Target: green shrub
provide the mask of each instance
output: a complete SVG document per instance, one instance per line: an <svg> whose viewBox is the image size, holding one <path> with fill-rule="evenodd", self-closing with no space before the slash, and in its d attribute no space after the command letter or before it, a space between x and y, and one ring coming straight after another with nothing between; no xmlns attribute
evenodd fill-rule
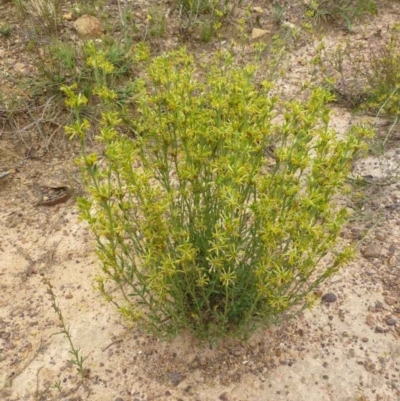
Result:
<svg viewBox="0 0 400 401"><path fill-rule="evenodd" d="M348 248L336 247L336 240L347 213L333 203L333 198L342 190L353 155L361 146L357 130L352 130L345 140L339 140L329 126L329 113L325 105L330 96L321 90L313 92L308 102L284 102L270 95L271 83L254 84L255 67L236 68L230 59L222 57L204 69L196 69L194 61L183 49L157 58L150 62L143 77L135 81L134 138L120 134L124 124L112 106L115 95L105 87L95 90L105 103L98 140L104 147L103 155L86 153L84 138L90 124L79 117L79 108L87 101L72 88L64 88L68 104L75 109L77 120L73 126L67 127L67 134L81 138L84 153L80 161L89 197L79 200L80 211L96 237L103 274L97 281L100 291L128 317L137 319L160 336L188 328L200 337L216 337L228 334L247 335L260 325L276 322L278 318L303 309L313 302L312 290L347 261L351 253ZM272 123L279 109L282 123ZM319 264L324 256L326 264Z"/></svg>

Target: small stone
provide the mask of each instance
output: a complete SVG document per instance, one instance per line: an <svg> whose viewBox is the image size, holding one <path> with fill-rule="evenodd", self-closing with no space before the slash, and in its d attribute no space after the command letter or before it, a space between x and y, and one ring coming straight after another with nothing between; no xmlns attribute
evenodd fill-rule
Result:
<svg viewBox="0 0 400 401"><path fill-rule="evenodd" d="M68 12L68 13L63 14L63 16L62 16L64 20L71 21L73 18L72 12Z"/></svg>
<svg viewBox="0 0 400 401"><path fill-rule="evenodd" d="M261 7L255 6L257 7L253 7L253 11L257 12L255 13L263 14L264 12L264 11Z"/></svg>
<svg viewBox="0 0 400 401"><path fill-rule="evenodd" d="M104 29L99 19L95 17L88 15L83 15L77 19L73 24L73 26L80 35L89 37L94 38L99 37L104 33Z"/></svg>
<svg viewBox="0 0 400 401"><path fill-rule="evenodd" d="M397 260L395 255L390 256L387 260L387 262L388 266L392 267L396 265L397 264Z"/></svg>
<svg viewBox="0 0 400 401"><path fill-rule="evenodd" d="M18 62L14 64L14 70L19 73L24 73L26 70L26 65L24 63Z"/></svg>
<svg viewBox="0 0 400 401"><path fill-rule="evenodd" d="M208 364L209 360L208 358L204 356L201 356L197 359L200 366L204 367Z"/></svg>
<svg viewBox="0 0 400 401"><path fill-rule="evenodd" d="M324 375L323 378L325 380L329 379L329 376L328 375Z"/></svg>
<svg viewBox="0 0 400 401"><path fill-rule="evenodd" d="M363 336L362 341L366 343L367 341L368 343L369 339L365 337L364 338Z"/></svg>
<svg viewBox="0 0 400 401"><path fill-rule="evenodd" d="M171 381L172 383L175 387L178 386L181 381L184 380L185 376L178 372L170 372L169 374L168 372L168 377Z"/></svg>
<svg viewBox="0 0 400 401"><path fill-rule="evenodd" d="M393 305L397 302L396 298L389 296L385 296L384 299L385 303L391 306L392 305Z"/></svg>
<svg viewBox="0 0 400 401"><path fill-rule="evenodd" d="M377 245L372 243L373 244L367 244L362 253L364 257L370 259L374 258L378 258L381 256L381 252L382 248L381 247Z"/></svg>
<svg viewBox="0 0 400 401"><path fill-rule="evenodd" d="M385 333L385 329L379 326L376 326L375 328L375 332L378 333Z"/></svg>
<svg viewBox="0 0 400 401"><path fill-rule="evenodd" d="M232 355L236 357L238 357L242 355L243 353L243 349L239 347L236 348L232 350Z"/></svg>
<svg viewBox="0 0 400 401"><path fill-rule="evenodd" d="M319 298L321 297L323 293L322 290L315 290L314 293L315 296Z"/></svg>
<svg viewBox="0 0 400 401"><path fill-rule="evenodd" d="M171 396L172 394L168 389L165 393L165 396Z"/></svg>
<svg viewBox="0 0 400 401"><path fill-rule="evenodd" d="M375 325L375 320L374 316L370 315L369 314L366 318L366 324L371 327Z"/></svg>
<svg viewBox="0 0 400 401"><path fill-rule="evenodd" d="M219 400L223 401L227 401L229 400L227 392L222 393L219 397Z"/></svg>
<svg viewBox="0 0 400 401"><path fill-rule="evenodd" d="M337 300L337 296L335 294L331 293L326 293L328 294L323 295L321 299L324 302L328 303L332 303L336 301Z"/></svg>
<svg viewBox="0 0 400 401"><path fill-rule="evenodd" d="M351 231L353 238L356 239L360 240L364 237L366 233L365 230L363 230L359 228L352 228Z"/></svg>
<svg viewBox="0 0 400 401"><path fill-rule="evenodd" d="M389 319L385 319L387 320L385 321L387 325L391 326L395 326L397 322L397 319L391 318L387 318Z"/></svg>
<svg viewBox="0 0 400 401"><path fill-rule="evenodd" d="M65 299L72 299L73 297L74 296L70 293L66 295L65 294Z"/></svg>
<svg viewBox="0 0 400 401"><path fill-rule="evenodd" d="M253 28L252 33L252 39L254 40L262 37L269 33L269 32L270 31L257 28Z"/></svg>

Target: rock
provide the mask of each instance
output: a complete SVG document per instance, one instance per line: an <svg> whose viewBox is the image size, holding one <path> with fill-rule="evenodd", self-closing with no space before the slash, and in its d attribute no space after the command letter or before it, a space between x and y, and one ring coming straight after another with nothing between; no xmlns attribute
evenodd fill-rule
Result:
<svg viewBox="0 0 400 401"><path fill-rule="evenodd" d="M14 70L19 73L24 73L26 70L26 65L24 63L18 62L14 64Z"/></svg>
<svg viewBox="0 0 400 401"><path fill-rule="evenodd" d="M95 38L99 37L104 33L104 29L99 19L95 17L88 15L83 15L76 20L73 24L73 26L80 35L88 37Z"/></svg>
<svg viewBox="0 0 400 401"><path fill-rule="evenodd" d="M223 393L219 396L219 400L223 401L227 401L229 400L228 395L225 391L224 393Z"/></svg>
<svg viewBox="0 0 400 401"><path fill-rule="evenodd" d="M397 319L391 318L387 318L385 321L387 325L391 326L395 326L397 322Z"/></svg>
<svg viewBox="0 0 400 401"><path fill-rule="evenodd" d="M331 293L326 293L328 294L323 295L321 299L324 302L328 303L332 303L336 301L337 300L337 296L335 294Z"/></svg>
<svg viewBox="0 0 400 401"><path fill-rule="evenodd" d="M260 7L257 6L252 8L254 12L255 11L256 13L263 14L264 12L264 10Z"/></svg>
<svg viewBox="0 0 400 401"><path fill-rule="evenodd" d="M394 305L397 301L397 299L393 297L389 296L385 296L384 299L385 303L391 306L392 305Z"/></svg>
<svg viewBox="0 0 400 401"><path fill-rule="evenodd" d="M374 258L378 258L381 256L381 252L382 248L376 244L370 243L371 244L367 244L362 253L364 257L370 259Z"/></svg>
<svg viewBox="0 0 400 401"><path fill-rule="evenodd" d="M387 259L387 262L388 266L392 267L396 265L397 263L397 261L396 256L393 255L391 256Z"/></svg>
<svg viewBox="0 0 400 401"><path fill-rule="evenodd" d="M359 240L363 239L366 234L366 231L360 228L352 228L351 231L352 237ZM342 78L340 74L340 79Z"/></svg>
<svg viewBox="0 0 400 401"><path fill-rule="evenodd" d="M244 352L242 348L238 347L234 348L231 352L233 356L238 357L242 355L243 355Z"/></svg>
<svg viewBox="0 0 400 401"><path fill-rule="evenodd" d="M367 337L363 337L362 340L364 342L368 342L369 340Z"/></svg>
<svg viewBox="0 0 400 401"><path fill-rule="evenodd" d="M71 21L73 18L72 12L68 12L68 13L63 14L63 16L62 16L64 20Z"/></svg>
<svg viewBox="0 0 400 401"><path fill-rule="evenodd" d="M270 31L257 28L253 28L252 33L252 38L253 40L258 39L264 36L269 33L269 32Z"/></svg>
<svg viewBox="0 0 400 401"><path fill-rule="evenodd" d="M169 372L168 374L168 378L170 379L172 383L175 387L178 386L181 381L185 379L185 376L183 375L179 372Z"/></svg>
<svg viewBox="0 0 400 401"><path fill-rule="evenodd" d="M321 297L323 293L322 290L315 290L314 293L315 296L319 298Z"/></svg>
<svg viewBox="0 0 400 401"><path fill-rule="evenodd" d="M385 333L386 331L385 329L379 326L376 326L375 328L375 332L378 333Z"/></svg>
<svg viewBox="0 0 400 401"><path fill-rule="evenodd" d="M371 315L368 315L366 318L366 324L371 327L374 326L375 322L375 318Z"/></svg>

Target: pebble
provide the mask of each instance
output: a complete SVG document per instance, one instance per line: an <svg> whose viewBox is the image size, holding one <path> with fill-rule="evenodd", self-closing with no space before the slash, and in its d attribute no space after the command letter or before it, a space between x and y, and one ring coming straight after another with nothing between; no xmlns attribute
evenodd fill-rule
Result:
<svg viewBox="0 0 400 401"><path fill-rule="evenodd" d="M186 377L179 372L170 372L169 374L168 372L168 377L171 381L174 386L180 385L178 384Z"/></svg>
<svg viewBox="0 0 400 401"><path fill-rule="evenodd" d="M397 320L393 318L390 318L386 319L386 324L390 326L395 326L397 322Z"/></svg>
<svg viewBox="0 0 400 401"><path fill-rule="evenodd" d="M385 329L379 326L376 326L375 328L375 332L378 333L385 333Z"/></svg>
<svg viewBox="0 0 400 401"><path fill-rule="evenodd" d="M232 350L232 355L236 357L238 357L242 355L243 353L243 349L239 347L236 348Z"/></svg>
<svg viewBox="0 0 400 401"><path fill-rule="evenodd" d="M219 396L219 400L223 401L227 401L229 400L228 395L225 391L224 393L223 393Z"/></svg>
<svg viewBox="0 0 400 401"><path fill-rule="evenodd" d="M328 303L332 303L336 301L337 300L337 296L335 294L331 293L326 293L328 294L323 295L321 299L324 302Z"/></svg>
<svg viewBox="0 0 400 401"><path fill-rule="evenodd" d="M364 342L368 342L369 340L367 337L363 337L362 340Z"/></svg>
<svg viewBox="0 0 400 401"><path fill-rule="evenodd" d="M362 253L365 258L379 258L381 255L381 247L375 244L368 244L364 249Z"/></svg>
<svg viewBox="0 0 400 401"><path fill-rule="evenodd" d="M396 302L397 301L396 298L389 296L385 296L384 299L385 303L391 306L392 304L393 306Z"/></svg>

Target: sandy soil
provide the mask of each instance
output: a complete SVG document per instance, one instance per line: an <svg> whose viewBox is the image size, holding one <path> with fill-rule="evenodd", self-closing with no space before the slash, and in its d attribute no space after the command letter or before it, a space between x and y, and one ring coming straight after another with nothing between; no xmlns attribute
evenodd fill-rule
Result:
<svg viewBox="0 0 400 401"><path fill-rule="evenodd" d="M243 401L321 401L391 401L400 400L400 184L396 181L387 186L371 185L367 199L343 234L345 241L362 241L358 257L338 275L321 287L321 294L334 294L337 298L333 303L319 301L312 310L281 326L260 330L246 343L231 340L217 346L200 346L187 332L170 341L161 342L128 325L111 305L106 304L100 294L93 289L94 277L100 272L91 235L84 223L79 221L74 195L68 202L49 207L35 205L37 195L33 184L53 186L71 185L71 177L77 177L77 170L73 163L73 149L31 157L37 149L22 140L21 136L5 132L0 138L0 170L15 169L9 176L0 181L0 400L10 401L35 400L148 401L154 400ZM371 181L393 174L400 161L400 144L394 139L384 155L369 157L356 163L354 175L372 175ZM67 361L72 358L66 336L59 334L60 322L51 304L45 279L51 282L58 303L75 345L86 358L85 365L89 375L82 382L74 366ZM333 108L331 125L341 133L358 119L343 109ZM302 63L293 68L293 78L288 77L286 86L294 85L303 72ZM308 50L303 48L292 55L292 60L307 60ZM392 18L390 12L374 23L374 28L385 25ZM384 121L376 121L383 137L388 128Z"/></svg>

